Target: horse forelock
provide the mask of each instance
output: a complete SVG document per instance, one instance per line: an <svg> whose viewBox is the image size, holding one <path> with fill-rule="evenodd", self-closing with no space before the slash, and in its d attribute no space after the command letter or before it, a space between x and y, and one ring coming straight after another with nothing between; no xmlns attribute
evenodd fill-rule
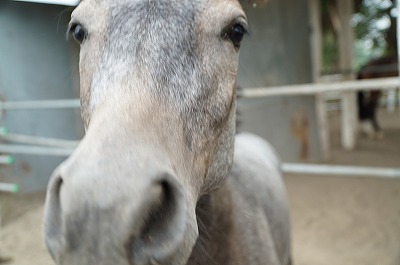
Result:
<svg viewBox="0 0 400 265"><path fill-rule="evenodd" d="M102 58L101 67L116 75L135 76L147 83L142 89L152 90L150 94L163 101L168 100L175 104L185 102L186 97L200 90L196 87L198 83L198 59L195 55L197 46L193 26L197 11L195 6L188 1L172 3L168 1L123 1L118 1L110 4L108 16L107 31ZM113 80L112 75L104 78ZM189 78L192 86L187 84ZM186 89L191 89L190 94ZM104 77L100 75L98 79Z"/></svg>

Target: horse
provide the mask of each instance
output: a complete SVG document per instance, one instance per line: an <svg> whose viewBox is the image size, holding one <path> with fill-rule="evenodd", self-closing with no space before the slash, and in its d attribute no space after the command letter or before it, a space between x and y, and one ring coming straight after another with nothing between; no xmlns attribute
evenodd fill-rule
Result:
<svg viewBox="0 0 400 265"><path fill-rule="evenodd" d="M360 122L368 124L369 122L373 128L374 137L381 138L383 137L382 129L378 122L377 117L377 109L379 104L379 100L381 96L381 90L372 90L368 93L362 91L358 91L357 94L358 115ZM393 77L398 76L398 61L397 56L384 56L370 61L365 65L361 68L357 75L357 79L367 79L389 77Z"/></svg>
<svg viewBox="0 0 400 265"><path fill-rule="evenodd" d="M236 79L241 41L248 31L247 18L238 0L82 0L72 14L67 33L81 45L79 58L81 113L85 128L85 136L69 158L57 167L50 178L46 195L43 230L46 245L54 261L60 265L185 265L225 264L234 265L291 265L290 222L286 191L282 178L278 156L269 143L257 136L243 132L236 134Z"/></svg>

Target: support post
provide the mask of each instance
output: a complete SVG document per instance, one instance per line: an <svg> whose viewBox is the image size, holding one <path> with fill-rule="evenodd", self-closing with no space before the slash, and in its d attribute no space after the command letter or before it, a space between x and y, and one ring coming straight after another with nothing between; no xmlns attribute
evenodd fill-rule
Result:
<svg viewBox="0 0 400 265"><path fill-rule="evenodd" d="M354 2L347 0L337 0L337 12L340 23L340 27L337 32L339 45L339 70L344 73L343 76L344 80L349 80L354 79L354 74L350 71L353 67L353 43L354 37L353 30L350 24L351 17L354 11ZM356 92L342 92L342 105L341 128L341 133L342 147L347 150L354 150L356 143L356 135L358 123L358 118L356 96Z"/></svg>
<svg viewBox="0 0 400 265"><path fill-rule="evenodd" d="M400 0L398 0L396 1L397 9L397 45L398 67L399 73L398 73L400 76ZM397 86L396 90L398 88Z"/></svg>
<svg viewBox="0 0 400 265"><path fill-rule="evenodd" d="M311 29L310 40L311 53L312 71L312 81L316 83L320 82L320 78L322 67L322 49L321 45L322 41L321 14L321 9L320 0L309 0L310 25ZM323 93L318 93L315 97L315 107L317 119L318 137L320 149L322 160L327 161L330 157L330 144L329 125L328 121L326 105Z"/></svg>

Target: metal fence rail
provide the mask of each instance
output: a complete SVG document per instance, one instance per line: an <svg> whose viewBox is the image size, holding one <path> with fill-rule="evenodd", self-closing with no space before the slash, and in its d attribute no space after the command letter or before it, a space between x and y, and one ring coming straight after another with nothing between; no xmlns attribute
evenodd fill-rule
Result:
<svg viewBox="0 0 400 265"><path fill-rule="evenodd" d="M24 145L22 145L0 144L0 153L19 154L45 155L48 156L64 156L64 157L68 156L73 152L74 148L64 148L44 147L40 146Z"/></svg>
<svg viewBox="0 0 400 265"><path fill-rule="evenodd" d="M78 145L79 141L67 140L58 139L42 137L33 136L16 134L1 134L0 132L0 140L17 143L23 144L38 145L51 147L68 148L74 148Z"/></svg>
<svg viewBox="0 0 400 265"><path fill-rule="evenodd" d="M366 80L361 80L311 84L293 85L287 86L256 88L248 88L238 91L238 95L244 98L255 98L276 96L309 95L323 94L327 92L338 92L364 90L382 90L400 87L400 78L397 77ZM25 154L51 156L61 156L68 157L72 152L79 141L73 141L40 137L15 134L9 134L7 130L0 128L0 139L12 142L21 143L25 145L7 144L0 144L0 153L17 154ZM331 165L309 164L282 163L282 171L286 173L341 176L376 177L381 178L400 178L400 168L386 168ZM80 103L79 99L67 99L63 100L42 100L20 101L0 101L0 111L17 110L69 109L80 108ZM0 183L0 192L17 192L19 188L17 184ZM5 164L11 164L14 159L10 156L1 156L0 163Z"/></svg>
<svg viewBox="0 0 400 265"><path fill-rule="evenodd" d="M14 193L18 192L19 188L17 184L5 183L0 183L0 192L5 192Z"/></svg>
<svg viewBox="0 0 400 265"><path fill-rule="evenodd" d="M339 82L323 83L316 83L296 85L269 87L249 88L245 88L237 92L239 95L246 98L252 98L276 96L305 95L311 95L328 92L336 92L366 90L385 90L400 86L400 78L396 77L389 78L382 78L366 80L343 81ZM20 101L6 101L0 102L0 110L5 110L52 109L80 108L80 99L64 99L62 100L42 100Z"/></svg>
<svg viewBox="0 0 400 265"><path fill-rule="evenodd" d="M347 91L370 90L385 90L400 86L400 77L392 77L390 78L381 78L365 80L360 80L346 81L327 83L318 83L295 85L271 87L249 88L245 88L237 92L239 96L246 98L253 98L277 96L306 95L312 95L329 92L342 92Z"/></svg>
<svg viewBox="0 0 400 265"><path fill-rule="evenodd" d="M20 101L6 101L0 102L0 110L25 110L29 109L33 110L46 109L57 109L76 108L80 108L80 100L78 99L65 99L63 100L42 100Z"/></svg>
<svg viewBox="0 0 400 265"><path fill-rule="evenodd" d="M310 164L282 163L282 171L286 173L301 174L325 175L344 176L370 177L386 178L400 178L400 168L367 167L353 166L332 165Z"/></svg>

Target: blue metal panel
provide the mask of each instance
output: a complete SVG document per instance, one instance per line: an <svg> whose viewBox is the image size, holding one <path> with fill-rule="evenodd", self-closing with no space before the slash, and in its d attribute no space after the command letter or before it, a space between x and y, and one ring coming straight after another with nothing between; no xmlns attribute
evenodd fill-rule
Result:
<svg viewBox="0 0 400 265"><path fill-rule="evenodd" d="M65 7L9 1L0 1L0 31L3 35L0 39L0 95L6 100L14 101L21 100L63 99L78 97L76 83L74 79L77 74L76 69L71 64L71 50L65 38L66 25L69 19ZM10 132L14 133L65 139L78 139L82 138L83 130L80 120L79 109L73 110L27 110L8 111L0 121L1 126L9 127ZM16 155L15 163L12 167L0 166L0 181L19 183L23 192L44 190L47 184L50 175L53 170L64 158L60 158L26 155Z"/></svg>
<svg viewBox="0 0 400 265"><path fill-rule="evenodd" d="M254 8L243 2L251 28L251 36L242 44L238 80L238 84L243 87L261 87L291 84L310 83L312 80L310 46L309 38L310 30L309 23L308 0L281 0L277 1L269 1L266 6ZM320 159L314 100L313 96L294 97L274 97L265 99L249 100L241 100L242 116L242 130L247 130L256 133L270 141L284 161L316 160ZM294 132L293 123L301 123L305 123L300 132ZM305 139L294 134L299 133L307 134ZM305 155L302 149L307 149Z"/></svg>

